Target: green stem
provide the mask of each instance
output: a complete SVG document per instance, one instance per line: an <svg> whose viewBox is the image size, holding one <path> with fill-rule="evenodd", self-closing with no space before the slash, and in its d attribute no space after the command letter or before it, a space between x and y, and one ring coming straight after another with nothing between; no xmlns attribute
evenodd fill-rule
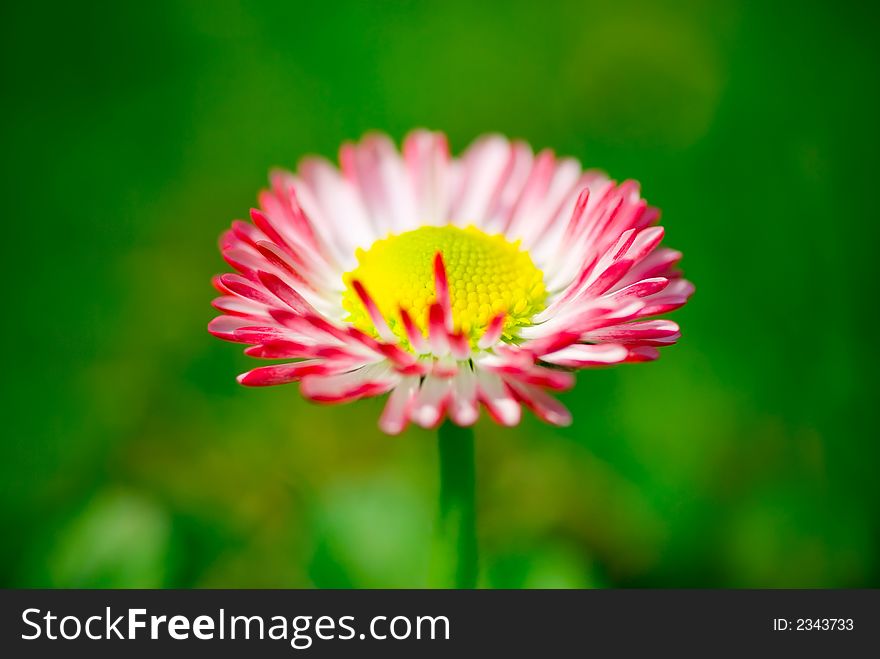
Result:
<svg viewBox="0 0 880 659"><path fill-rule="evenodd" d="M431 573L431 586L438 588L475 588L477 580L477 557L475 489L474 434L472 429L457 426L448 420L438 429L439 475L439 514Z"/></svg>

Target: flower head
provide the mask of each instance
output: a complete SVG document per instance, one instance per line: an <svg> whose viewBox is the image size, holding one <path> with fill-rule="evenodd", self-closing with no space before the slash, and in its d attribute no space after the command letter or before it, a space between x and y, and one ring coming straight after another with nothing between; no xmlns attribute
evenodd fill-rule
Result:
<svg viewBox="0 0 880 659"><path fill-rule="evenodd" d="M482 405L499 424L518 424L523 403L548 423L569 424L570 413L547 391L571 388L575 369L657 359L659 347L676 342L680 329L669 320L645 320L684 305L694 288L675 268L681 253L659 246L664 230L655 224L660 212L646 204L633 180L618 185L601 172L582 170L579 162L493 135L477 139L460 158L450 158L444 134L416 130L405 139L401 155L387 136L375 134L341 148L339 169L321 158L305 158L296 173L275 172L249 222L236 221L220 240L223 257L237 271L214 278L221 295L213 305L224 314L212 320L208 330L222 339L248 344L247 355L284 361L256 368L238 377L242 385L263 386L298 381L305 397L319 402L343 402L390 392L379 426L388 433L399 433L410 421L432 428L447 416L460 426L475 423Z"/></svg>

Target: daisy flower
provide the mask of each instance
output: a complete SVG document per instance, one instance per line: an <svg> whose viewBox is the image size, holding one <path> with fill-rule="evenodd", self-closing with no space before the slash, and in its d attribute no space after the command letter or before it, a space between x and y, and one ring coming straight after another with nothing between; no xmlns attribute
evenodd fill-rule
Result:
<svg viewBox="0 0 880 659"><path fill-rule="evenodd" d="M400 433L410 422L433 428L446 418L463 427L475 423L483 406L498 424L517 425L523 404L549 424L570 424L570 412L549 393L572 387L575 370L657 359L659 347L674 343L680 335L676 322L649 318L684 305L694 288L676 269L681 253L659 246L663 235L658 211L642 200L637 182L616 183L600 171L586 170L573 158L559 158L547 150L535 154L526 143L492 135L479 138L458 158L451 157L444 134L417 130L405 138L401 153L387 136L375 133L341 147L338 167L316 156L304 159L295 173L275 171L248 223L237 219L219 241L224 259L238 272L217 276L213 282L222 295L212 303L223 314L210 322L209 331L220 338L249 345L245 352L252 357L283 361L256 368L238 377L243 385L260 386L298 382L303 396L316 402L338 403L389 393L379 424L386 433Z"/></svg>

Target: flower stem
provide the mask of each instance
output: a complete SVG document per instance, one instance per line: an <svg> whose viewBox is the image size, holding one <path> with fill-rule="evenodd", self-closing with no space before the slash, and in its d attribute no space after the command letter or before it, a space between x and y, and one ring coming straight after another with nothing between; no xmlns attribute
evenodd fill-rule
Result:
<svg viewBox="0 0 880 659"><path fill-rule="evenodd" d="M477 580L477 556L475 490L474 434L471 428L460 427L447 420L438 430L439 474L439 512L431 571L431 586L438 588L475 588Z"/></svg>

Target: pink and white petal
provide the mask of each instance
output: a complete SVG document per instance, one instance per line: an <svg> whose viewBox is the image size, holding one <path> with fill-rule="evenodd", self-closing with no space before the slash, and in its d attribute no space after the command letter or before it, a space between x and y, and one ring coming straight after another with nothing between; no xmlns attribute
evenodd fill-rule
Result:
<svg viewBox="0 0 880 659"><path fill-rule="evenodd" d="M413 402L418 391L420 378L411 376L403 378L392 391L387 401L379 421L379 426L382 431L388 434L395 435L400 433L407 427L409 420L409 413Z"/></svg>
<svg viewBox="0 0 880 659"><path fill-rule="evenodd" d="M642 260L635 264L625 278L621 280L620 285L626 285L643 279L660 276L670 278L675 278L675 267L682 257L681 252L667 248L659 248L645 256Z"/></svg>
<svg viewBox="0 0 880 659"><path fill-rule="evenodd" d="M570 389L574 386L575 378L572 373L550 368L546 368L538 366L534 366L531 368L518 373L512 369L511 376L522 382L542 388L550 389L558 391L562 391Z"/></svg>
<svg viewBox="0 0 880 659"><path fill-rule="evenodd" d="M357 247L366 248L379 237L359 196L352 184L341 176L338 170L325 159L317 157L308 157L301 161L298 170L304 188L309 191L307 195L300 192L301 203L308 216L319 212L333 231L333 239L350 253L349 261L345 265L355 265L354 252Z"/></svg>
<svg viewBox="0 0 880 659"><path fill-rule="evenodd" d="M226 295L213 299L212 306L217 310L230 315L255 318L258 317L268 320L266 314L267 306L235 295Z"/></svg>
<svg viewBox="0 0 880 659"><path fill-rule="evenodd" d="M216 337L227 341L243 343L247 342L237 337L236 332L241 328L253 324L253 320L246 317L223 315L211 320L208 325L208 331Z"/></svg>
<svg viewBox="0 0 880 659"><path fill-rule="evenodd" d="M577 194L583 187L583 178L581 165L577 160L570 158L563 158L558 161L554 175L546 194L538 207L533 212L538 221L524 223L519 233L530 252L536 249L539 244L555 231L559 231L556 225L564 226L565 213L570 213L576 201Z"/></svg>
<svg viewBox="0 0 880 659"><path fill-rule="evenodd" d="M429 332L429 337L428 341L431 351L434 356L441 357L448 355L450 350L449 337L449 331L447 327L446 314L440 304L435 302L429 308L428 320Z"/></svg>
<svg viewBox="0 0 880 659"><path fill-rule="evenodd" d="M354 256L356 247L370 245L369 241L365 239L362 244L354 245L351 240L358 234L354 231L342 232L336 230L332 220L328 219L329 212L322 210L315 198L315 192L298 177L295 181L298 202L301 206L303 213L309 220L313 227L318 247L314 248L323 262L333 270L346 271L355 266L356 260ZM295 248L301 253L309 249L307 245L298 244Z"/></svg>
<svg viewBox="0 0 880 659"><path fill-rule="evenodd" d="M274 339L262 344L253 345L245 349L245 354L253 357L267 359L287 359L311 357L315 356L316 348L316 344L296 341Z"/></svg>
<svg viewBox="0 0 880 659"><path fill-rule="evenodd" d="M536 188L525 188L510 225L509 236L523 239L523 244L531 251L540 239L550 231L560 215L560 210L571 196L572 190L581 180L581 165L577 160L570 158L559 159L547 158L552 165L550 176L546 183ZM546 156L541 154L536 162L536 169Z"/></svg>
<svg viewBox="0 0 880 659"><path fill-rule="evenodd" d="M297 313L302 314L317 314L317 312L311 304L301 295L294 289L277 276L267 272L260 271L257 276L264 287L282 302Z"/></svg>
<svg viewBox="0 0 880 659"><path fill-rule="evenodd" d="M595 314L586 313L580 316L577 320L573 322L573 326L582 332L586 332L601 328L624 323L638 318L646 306L645 300L635 298L628 298L618 301L615 305L612 301L612 308L606 310L603 299L596 301L596 307L603 313Z"/></svg>
<svg viewBox="0 0 880 659"><path fill-rule="evenodd" d="M627 252L627 257L631 259L636 263L640 262L656 249L662 240L665 232L664 228L660 226L653 226L640 230L637 234L635 239Z"/></svg>
<svg viewBox="0 0 880 659"><path fill-rule="evenodd" d="M326 256L323 249L283 236L279 228L286 220L271 221L269 215L252 209L251 215L254 222L267 235L268 241L257 241L257 248L266 243L274 245L278 251L286 255L286 259L291 263L299 278L303 279L315 287L332 288L334 277L341 270L337 261Z"/></svg>
<svg viewBox="0 0 880 659"><path fill-rule="evenodd" d="M540 262L545 274L545 283L547 290L553 293L563 293L570 287L581 283L587 278L582 274L589 274L599 258L594 247L583 238L578 238L563 247L553 256Z"/></svg>
<svg viewBox="0 0 880 659"><path fill-rule="evenodd" d="M310 217L301 201L302 197L311 202L311 192L299 177L284 170L274 170L271 174L272 191L260 194L259 199L267 214L290 246L313 253L315 258L335 267L339 265L339 253L332 227L313 203L312 208L316 215Z"/></svg>
<svg viewBox="0 0 880 659"><path fill-rule="evenodd" d="M610 289L623 278L633 265L633 261L625 258L616 261L611 264L605 269L594 276L591 281L589 280L583 291L578 295L587 299L596 298L600 296Z"/></svg>
<svg viewBox="0 0 880 659"><path fill-rule="evenodd" d="M623 232L633 228L641 228L640 220L647 205L640 198L639 184L631 180L626 180L617 187L613 195L608 197L605 211L593 226L589 236L601 252Z"/></svg>
<svg viewBox="0 0 880 659"><path fill-rule="evenodd" d="M574 383L574 376L568 372L535 365L531 360L527 363L518 363L502 357L498 359L484 358L477 363L478 368L487 370L499 374L505 382L514 379L531 385L558 390L566 390L572 387ZM523 351L518 351L522 354L528 354Z"/></svg>
<svg viewBox="0 0 880 659"><path fill-rule="evenodd" d="M283 220L285 213L277 199L270 192L266 191L260 195L262 209L251 209L250 213L252 221L256 226L266 237L269 241L288 253L293 253L296 242L284 231L283 227L288 224ZM279 208L274 213L266 208L267 206L271 208L275 207Z"/></svg>
<svg viewBox="0 0 880 659"><path fill-rule="evenodd" d="M378 306L359 280L352 280L351 284L368 314L377 332L382 339L391 343L396 342L396 336L391 330L387 322Z"/></svg>
<svg viewBox="0 0 880 659"><path fill-rule="evenodd" d="M691 282L684 279L678 278L672 280L671 284L661 292L645 299L646 305L644 309L639 313L638 317L645 317L667 313L683 306L694 292L695 288Z"/></svg>
<svg viewBox="0 0 880 659"><path fill-rule="evenodd" d="M441 307L447 332L452 332L452 313L449 288L442 252L438 251L435 255L433 264L434 270L435 295L437 304Z"/></svg>
<svg viewBox="0 0 880 659"><path fill-rule="evenodd" d="M304 315L292 314L286 318L285 326L303 335L311 337L316 341L334 345L353 345L355 341L346 329L341 328L319 315Z"/></svg>
<svg viewBox="0 0 880 659"><path fill-rule="evenodd" d="M305 397L316 402L331 403L339 403L382 394L390 390L400 382L401 376L393 372L387 363L367 366L341 374L327 376L317 375L310 375L303 378L301 382L300 390Z"/></svg>
<svg viewBox="0 0 880 659"><path fill-rule="evenodd" d="M382 234L383 230L402 231L417 226L418 218L413 190L408 180L402 160L393 143L385 134L373 133L364 137L358 145L344 145L340 153L340 162L347 179L353 182L372 219L373 226Z"/></svg>
<svg viewBox="0 0 880 659"><path fill-rule="evenodd" d="M457 332L449 335L449 345L452 358L458 361L464 361L470 358L471 354L471 346L467 335L461 332Z"/></svg>
<svg viewBox="0 0 880 659"><path fill-rule="evenodd" d="M645 298L645 302L650 304L665 303L670 299L682 299L686 301L695 291L695 287L691 281L678 277L670 280L668 286L653 294Z"/></svg>
<svg viewBox="0 0 880 659"><path fill-rule="evenodd" d="M443 133L417 130L409 134L404 141L403 154L412 187L414 191L417 216L419 222L431 225L439 225L447 222L450 199L450 156L446 137Z"/></svg>
<svg viewBox="0 0 880 659"><path fill-rule="evenodd" d="M564 367L577 368L612 365L625 361L631 352L624 345L607 343L609 344L575 344L558 351L541 356L541 360Z"/></svg>
<svg viewBox="0 0 880 659"><path fill-rule="evenodd" d="M485 350L498 343L501 338L503 330L505 317L505 313L501 313L492 318L482 335L478 341L478 348Z"/></svg>
<svg viewBox="0 0 880 659"><path fill-rule="evenodd" d="M614 342L629 345L666 345L674 343L680 336L679 326L675 322L667 320L653 320L651 321L640 321L616 325L586 332L583 336L584 341L601 342Z"/></svg>
<svg viewBox="0 0 880 659"><path fill-rule="evenodd" d="M625 253L634 241L636 236L636 231L631 229L623 232L613 243L605 247L603 252L598 251L588 260L584 262L584 267L571 285L553 306L558 306L563 303L578 299L588 299L600 295L613 286L634 264L633 260L625 257ZM625 267L617 264L626 263Z"/></svg>
<svg viewBox="0 0 880 659"><path fill-rule="evenodd" d="M528 354L537 357L558 351L579 341L581 333L579 331L565 330L549 331L534 338L530 339L519 345L519 348Z"/></svg>
<svg viewBox="0 0 880 659"><path fill-rule="evenodd" d="M231 230L242 243L255 247L258 240L265 240L266 236L253 224L240 220L234 220L231 226Z"/></svg>
<svg viewBox="0 0 880 659"><path fill-rule="evenodd" d="M588 220L587 209L593 193L586 187L578 196L558 241L543 240L541 247L532 250L532 257L544 273L547 289L552 292L562 291L578 279L578 274L583 272L588 259L587 246L583 244L581 237L586 230Z"/></svg>
<svg viewBox="0 0 880 659"><path fill-rule="evenodd" d="M237 246L233 247L228 247L222 250L222 256L228 264L248 279L255 279L255 274L257 270L266 268L265 260L262 258L257 250L249 246Z"/></svg>
<svg viewBox="0 0 880 659"><path fill-rule="evenodd" d="M452 395L449 407L449 414L453 421L460 426L469 426L476 422L479 416L479 410L477 394L477 380L474 371L467 365L460 369L456 376L451 381Z"/></svg>
<svg viewBox="0 0 880 659"><path fill-rule="evenodd" d="M362 345L365 350L359 352L371 357L375 356L387 359L398 372L405 375L424 375L429 369L425 362L418 359L413 355L402 348L397 342L391 343L378 341L355 328L351 327L347 329L352 338ZM354 346L348 345L345 349L351 351Z"/></svg>
<svg viewBox="0 0 880 659"><path fill-rule="evenodd" d="M509 157L499 183L499 191L491 198L489 211L484 221L476 223L489 233L503 233L505 230L521 196L523 188L533 168L535 156L530 146L522 141L513 141L510 146Z"/></svg>
<svg viewBox="0 0 880 659"><path fill-rule="evenodd" d="M232 334L235 341L250 344L264 344L273 341L291 341L299 343L302 336L285 327L268 325L262 326L250 324L233 330Z"/></svg>
<svg viewBox="0 0 880 659"><path fill-rule="evenodd" d="M319 282L306 280L288 255L275 245L267 241L259 241L257 248L278 277L299 295L320 314L327 316L334 320L339 320L346 315L341 303L341 293L343 289L341 273L333 278L337 280L332 284L323 285Z"/></svg>
<svg viewBox="0 0 880 659"><path fill-rule="evenodd" d="M312 350L314 356L329 360L336 362L348 362L358 365L381 362L383 358L381 354L358 350L355 345L339 346L315 345Z"/></svg>
<svg viewBox="0 0 880 659"><path fill-rule="evenodd" d="M461 171L457 190L454 195L449 220L460 225L475 224L480 225L490 213L492 204L512 170L515 155L507 139L499 135L486 135L476 140L463 154L459 163Z"/></svg>
<svg viewBox="0 0 880 659"><path fill-rule="evenodd" d="M539 387L527 385L514 380L509 380L508 383L515 396L542 420L550 424L560 426L569 426L573 420L571 414L563 404L552 396L548 394Z"/></svg>
<svg viewBox="0 0 880 659"><path fill-rule="evenodd" d="M348 355L359 358L363 362L385 361L394 357L392 352L384 350L387 346L366 335L361 331L351 327L339 327L328 321L322 316L300 316L288 323L293 329L301 333L321 346L316 354L321 354L329 358L335 355ZM390 366L395 365L392 359Z"/></svg>
<svg viewBox="0 0 880 659"><path fill-rule="evenodd" d="M485 406L490 415L496 422L506 426L514 426L519 423L521 416L521 410L520 406L511 394L501 377L492 372L477 368L475 372L477 383L478 398Z"/></svg>
<svg viewBox="0 0 880 659"><path fill-rule="evenodd" d="M608 229L614 222L620 212L624 202L620 185L610 189L597 203L595 209L591 212L587 209L587 218L583 234L579 237L583 244L588 245L593 253L604 253L609 246L610 241L617 238L619 234L613 235Z"/></svg>
<svg viewBox="0 0 880 659"><path fill-rule="evenodd" d="M429 372L433 375L439 378L449 379L458 374L460 363L450 354L434 359Z"/></svg>
<svg viewBox="0 0 880 659"><path fill-rule="evenodd" d="M695 292L695 286L688 280L681 278L673 278L670 282L669 286L662 292L662 295L655 295L649 300L652 301L669 295L689 297Z"/></svg>
<svg viewBox="0 0 880 659"><path fill-rule="evenodd" d="M550 217L530 248L534 260L548 266L542 270L551 275L555 274L556 255L561 250L570 248L576 237L580 235L579 227L583 226L582 221L585 217L591 193L601 197L601 187L611 185L607 175L597 170L583 171L564 197L554 216Z"/></svg>
<svg viewBox="0 0 880 659"><path fill-rule="evenodd" d="M302 361L259 367L238 376L237 380L241 385L257 387L278 385L300 380L307 376L327 376L350 370L356 365L349 363L335 363L320 359L311 359Z"/></svg>
<svg viewBox="0 0 880 659"><path fill-rule="evenodd" d="M413 422L425 428L435 428L442 419L451 394L451 379L432 375L427 376L422 383L413 403L410 417Z"/></svg>
<svg viewBox="0 0 880 659"><path fill-rule="evenodd" d="M270 307L277 306L277 301L262 286L251 281L241 275L230 273L221 275L220 280L224 287L232 293L245 299L254 302Z"/></svg>
<svg viewBox="0 0 880 659"><path fill-rule="evenodd" d="M556 167L556 161L554 153L546 148L535 156L531 169L520 190L515 204L511 209L504 228L504 233L508 236L518 239L523 237L522 231L526 223L533 223L540 222L542 218L536 217L536 210L544 199L552 182Z"/></svg>
<svg viewBox="0 0 880 659"><path fill-rule="evenodd" d="M304 274L304 268L302 263L297 261L296 257L288 250L283 249L274 242L267 240L261 240L256 243L256 248L267 263L275 268L278 272L283 273L295 283L294 285L300 288L306 287L314 290L314 286Z"/></svg>
<svg viewBox="0 0 880 659"><path fill-rule="evenodd" d="M656 294L664 290L669 285L670 280L664 277L655 277L645 279L622 287L618 286L603 296L607 301L620 301L630 297L645 298Z"/></svg>
<svg viewBox="0 0 880 659"><path fill-rule="evenodd" d="M428 343L406 309L400 307L399 311L402 323L408 339L414 351L418 354L427 354L430 350Z"/></svg>
<svg viewBox="0 0 880 659"><path fill-rule="evenodd" d="M561 309L547 321L521 329L520 335L529 342L561 334L581 336L580 334L603 327L619 324L637 318L646 305L642 299L628 298L618 301L600 298L593 300L588 300L578 304L573 303Z"/></svg>
<svg viewBox="0 0 880 659"><path fill-rule="evenodd" d="M629 354L625 362L641 362L652 361L658 359L660 355L659 350L653 346L632 346L629 350Z"/></svg>

